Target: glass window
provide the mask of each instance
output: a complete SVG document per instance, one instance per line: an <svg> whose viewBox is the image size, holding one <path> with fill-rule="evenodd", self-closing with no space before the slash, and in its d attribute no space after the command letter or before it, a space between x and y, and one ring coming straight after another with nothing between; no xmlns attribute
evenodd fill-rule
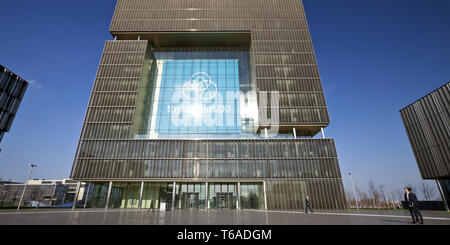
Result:
<svg viewBox="0 0 450 245"><path fill-rule="evenodd" d="M162 47L156 49L154 53L155 64L152 68L150 77L151 89L146 93L152 93L150 102L143 100L144 105L138 105L139 108L146 108L139 117L148 123L141 123L139 127L145 127L136 130L138 138L208 138L241 137L245 126L245 133L255 134L255 131L248 131L249 128L257 129L253 124L256 120L254 113L241 113L241 111L257 111L257 103L241 103L239 92L246 87L246 97L257 97L249 95L250 81L248 48L242 47L216 47L212 50L207 50L203 47ZM253 125L242 125L248 121ZM256 93L253 85L251 93ZM150 107L144 103L151 104Z"/></svg>

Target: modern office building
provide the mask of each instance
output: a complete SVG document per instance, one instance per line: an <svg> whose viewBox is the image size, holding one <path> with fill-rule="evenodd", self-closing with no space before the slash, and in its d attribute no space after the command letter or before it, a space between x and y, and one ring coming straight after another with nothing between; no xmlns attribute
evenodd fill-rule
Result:
<svg viewBox="0 0 450 245"><path fill-rule="evenodd" d="M309 195L315 209L341 209L345 207L345 198L334 140L325 137L323 130L330 122L312 43L301 0L118 0L110 28L114 40L106 41L84 122L71 174L74 180L90 183L93 193L89 198L89 207L104 208L149 208L151 201L156 209L258 209L281 210L303 209L305 197Z"/></svg>
<svg viewBox="0 0 450 245"><path fill-rule="evenodd" d="M33 180L29 180L26 184L9 182L11 183L0 184L0 208L8 208L17 207L21 196L25 187L26 186L21 207L69 207L73 206L74 198L78 190L79 195L78 196L77 203L79 207L85 206L84 205L87 195L85 182L78 185L78 182L70 179L56 180L35 179Z"/></svg>
<svg viewBox="0 0 450 245"><path fill-rule="evenodd" d="M12 72L1 65L0 66L0 143L5 132L9 132L11 126L27 88L29 82L27 82Z"/></svg>
<svg viewBox="0 0 450 245"><path fill-rule="evenodd" d="M447 210L450 205L450 82L437 89L417 101L402 109L400 112L416 161L423 179L436 180L442 198L445 202Z"/></svg>

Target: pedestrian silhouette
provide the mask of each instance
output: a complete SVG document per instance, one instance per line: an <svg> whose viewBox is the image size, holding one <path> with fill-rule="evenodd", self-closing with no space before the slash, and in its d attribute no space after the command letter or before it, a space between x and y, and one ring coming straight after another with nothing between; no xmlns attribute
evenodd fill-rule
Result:
<svg viewBox="0 0 450 245"><path fill-rule="evenodd" d="M409 206L408 201L407 191L408 187L405 187L404 190L405 191L404 196L404 200L410 212L411 218L412 216L413 223L415 223L415 216L411 207Z"/></svg>
<svg viewBox="0 0 450 245"><path fill-rule="evenodd" d="M421 213L419 210L419 203L415 194L416 193L413 193L411 188L410 187L406 187L408 188L405 188L407 203L409 208L410 208L412 215L413 220L412 224L413 223L419 222L419 224L423 224L423 218Z"/></svg>
<svg viewBox="0 0 450 245"><path fill-rule="evenodd" d="M309 196L306 196L305 200L306 208L305 213L308 213L308 207L311 212L312 214L313 212L313 211L311 207L311 204Z"/></svg>
<svg viewBox="0 0 450 245"><path fill-rule="evenodd" d="M146 211L149 212L150 210L154 211L153 202L153 200L150 200L150 206L148 210Z"/></svg>

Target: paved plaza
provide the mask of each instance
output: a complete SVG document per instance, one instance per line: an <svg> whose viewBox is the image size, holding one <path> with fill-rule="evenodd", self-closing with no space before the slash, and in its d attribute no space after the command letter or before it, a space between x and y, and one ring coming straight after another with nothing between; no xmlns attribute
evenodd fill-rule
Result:
<svg viewBox="0 0 450 245"><path fill-rule="evenodd" d="M163 212L159 211L150 212L134 210L123 210L86 209L72 211L71 209L51 210L35 210L29 209L18 212L15 210L0 210L0 225L410 225L411 219L409 211L405 210L393 211L361 211L353 210L331 211L317 211L312 214L306 214L301 211L267 211L245 210L240 211L232 210L227 210L223 211L213 210L208 211L202 210L183 210L167 211ZM425 225L450 225L450 214L443 211L421 211L424 217Z"/></svg>

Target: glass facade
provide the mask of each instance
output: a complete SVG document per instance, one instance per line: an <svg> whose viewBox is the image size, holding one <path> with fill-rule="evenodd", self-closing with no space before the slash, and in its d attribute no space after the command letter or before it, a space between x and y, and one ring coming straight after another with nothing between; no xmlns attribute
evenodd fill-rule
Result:
<svg viewBox="0 0 450 245"><path fill-rule="evenodd" d="M212 210L235 209L257 209L261 210L267 208L271 210L304 210L305 206L304 199L309 196L314 209L340 209L345 206L344 200L335 198L337 196L343 195L343 188L339 185L340 180L336 178L303 178L301 179L274 179L249 182L175 182L175 194L173 190L174 182L113 182L110 197L108 208L138 208L141 201L141 209L149 209L152 202L154 210L189 209L205 209ZM87 200L86 208L105 208L108 192L108 183L93 182L94 190ZM444 192L449 191L447 182L441 182ZM140 196L141 184L143 186L141 198Z"/></svg>
<svg viewBox="0 0 450 245"><path fill-rule="evenodd" d="M137 131L133 137L140 139L183 138L228 138L253 137L257 130L257 108L255 88L251 81L249 70L249 55L248 48L242 47L165 47L163 48L154 48L150 57L149 80L149 86L140 86L144 88L141 92L144 99L136 106L143 109L138 111L135 119ZM145 85L148 81L143 80Z"/></svg>
<svg viewBox="0 0 450 245"><path fill-rule="evenodd" d="M241 192L240 190L241 205L241 209L264 209L264 195L263 184L261 183L242 183L240 184Z"/></svg>
<svg viewBox="0 0 450 245"><path fill-rule="evenodd" d="M442 189L441 198L446 201L448 206L450 206L450 179L441 179L436 181L439 181L440 188Z"/></svg>
<svg viewBox="0 0 450 245"><path fill-rule="evenodd" d="M238 201L237 183L209 183L208 208L210 209L236 209Z"/></svg>
<svg viewBox="0 0 450 245"><path fill-rule="evenodd" d="M108 204L108 208L121 208L136 209L140 207L143 209L149 209L152 202L154 210L187 209L209 209L214 210L235 209L241 204L241 209L264 209L264 195L262 182L252 183L224 182L176 182L175 187L175 194L173 191L173 182L113 182ZM107 202L108 194L107 183L90 183L94 186L94 192L87 199L93 200L85 206L85 208L104 208ZM142 185L142 198L140 192ZM173 200L175 205L172 207Z"/></svg>
<svg viewBox="0 0 450 245"><path fill-rule="evenodd" d="M175 198L176 202L176 209L204 209L206 200L206 183L176 183L176 194Z"/></svg>
<svg viewBox="0 0 450 245"><path fill-rule="evenodd" d="M132 182L114 182L112 186L110 197L109 206L111 208L138 208L139 199L140 195L141 184Z"/></svg>
<svg viewBox="0 0 450 245"><path fill-rule="evenodd" d="M144 184L142 200L142 204L141 208L148 209L153 205L153 209L172 209L172 203L173 183L159 182L146 182Z"/></svg>
<svg viewBox="0 0 450 245"><path fill-rule="evenodd" d="M103 208L106 206L107 200L108 191L109 183L107 182L103 182L105 183L95 183L93 192L90 204L88 207L95 208Z"/></svg>

